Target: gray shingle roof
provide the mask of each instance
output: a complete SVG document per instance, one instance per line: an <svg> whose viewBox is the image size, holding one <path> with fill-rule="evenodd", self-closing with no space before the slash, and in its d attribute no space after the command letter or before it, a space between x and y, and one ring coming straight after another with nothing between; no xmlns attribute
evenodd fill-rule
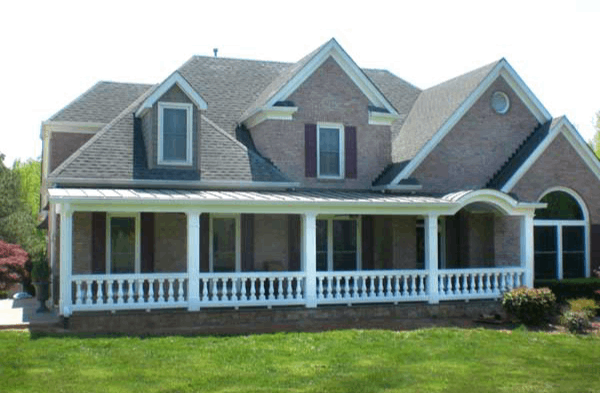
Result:
<svg viewBox="0 0 600 393"><path fill-rule="evenodd" d="M396 162L411 160L421 149L437 132L446 121L460 106L491 71L501 60L489 64L425 90L420 93L401 128L393 137L392 146L392 154Z"/></svg>
<svg viewBox="0 0 600 393"><path fill-rule="evenodd" d="M149 89L152 85L144 84L122 83L101 81L97 83L58 112L51 117L48 121L67 121L84 122L109 123L142 94Z"/></svg>

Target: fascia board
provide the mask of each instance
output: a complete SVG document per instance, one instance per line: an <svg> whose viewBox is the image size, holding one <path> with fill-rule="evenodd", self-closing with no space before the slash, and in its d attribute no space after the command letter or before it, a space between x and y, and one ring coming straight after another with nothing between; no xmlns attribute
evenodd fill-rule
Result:
<svg viewBox="0 0 600 393"><path fill-rule="evenodd" d="M177 85L196 106L199 109L203 110L207 109L207 103L179 73L175 72L162 83L157 88L141 105L136 112L136 117L140 117L156 103L160 97L166 93L169 89L175 85Z"/></svg>

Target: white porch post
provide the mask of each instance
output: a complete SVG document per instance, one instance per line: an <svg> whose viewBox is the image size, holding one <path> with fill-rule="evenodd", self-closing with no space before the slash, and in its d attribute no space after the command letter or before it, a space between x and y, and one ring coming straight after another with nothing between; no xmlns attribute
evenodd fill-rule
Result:
<svg viewBox="0 0 600 393"><path fill-rule="evenodd" d="M60 219L61 223L60 228L60 291L59 312L65 317L69 317L71 314L71 302L72 290L71 286L72 266L72 221L73 212L70 205L66 204L62 204L60 211Z"/></svg>
<svg viewBox="0 0 600 393"><path fill-rule="evenodd" d="M426 215L424 222L425 242L425 267L428 271L428 286L429 304L435 304L439 303L438 263L438 216L434 214Z"/></svg>
<svg viewBox="0 0 600 393"><path fill-rule="evenodd" d="M302 263L305 274L306 283L305 288L306 307L311 308L315 308L317 304L316 283L316 213L310 212L302 215Z"/></svg>
<svg viewBox="0 0 600 393"><path fill-rule="evenodd" d="M527 213L521 217L520 224L521 264L521 266L525 271L524 285L533 289L534 279L534 239L533 235L534 231L533 213Z"/></svg>
<svg viewBox="0 0 600 393"><path fill-rule="evenodd" d="M199 311L200 307L199 289L200 251L200 243L199 239L200 235L200 229L199 212L191 211L193 212L186 212L187 218L187 262L188 284L188 311Z"/></svg>

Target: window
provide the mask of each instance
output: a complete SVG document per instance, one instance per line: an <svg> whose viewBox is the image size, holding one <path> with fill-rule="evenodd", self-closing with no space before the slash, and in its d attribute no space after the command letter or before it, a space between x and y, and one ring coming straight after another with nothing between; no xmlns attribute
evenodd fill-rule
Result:
<svg viewBox="0 0 600 393"><path fill-rule="evenodd" d="M240 252L241 248L241 226L240 215L236 214L221 214L217 215L211 215L210 222L210 264L209 268L210 272L239 272L241 269L241 256Z"/></svg>
<svg viewBox="0 0 600 393"><path fill-rule="evenodd" d="M555 279L585 277L587 273L587 265L588 261L586 249L588 226L582 203L568 190L555 190L544 195L540 201L548 204L546 209L536 209L534 223L534 270L536 279Z"/></svg>
<svg viewBox="0 0 600 393"><path fill-rule="evenodd" d="M333 217L324 219L318 219L316 223L317 241L317 271L337 271L360 270L360 244L361 240L360 231L360 218L346 218Z"/></svg>
<svg viewBox="0 0 600 393"><path fill-rule="evenodd" d="M107 219L106 233L107 245L106 262L107 266L106 271L112 274L140 273L140 223L139 214L130 215L128 214L108 214Z"/></svg>
<svg viewBox="0 0 600 393"><path fill-rule="evenodd" d="M344 170L344 132L342 124L334 124L324 123L317 126L317 176L320 178L329 178L338 179L343 178Z"/></svg>
<svg viewBox="0 0 600 393"><path fill-rule="evenodd" d="M193 105L184 103L167 103L159 102L158 107L158 165L192 165L192 140L193 118Z"/></svg>
<svg viewBox="0 0 600 393"><path fill-rule="evenodd" d="M503 114L507 113L510 107L510 102L509 98L505 92L497 91L492 94L491 101L491 106L495 112L499 114Z"/></svg>

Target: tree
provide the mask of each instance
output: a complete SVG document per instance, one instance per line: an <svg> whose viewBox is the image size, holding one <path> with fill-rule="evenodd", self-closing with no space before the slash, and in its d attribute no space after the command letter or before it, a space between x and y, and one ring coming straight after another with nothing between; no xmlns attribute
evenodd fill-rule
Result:
<svg viewBox="0 0 600 393"><path fill-rule="evenodd" d="M3 162L4 155L0 154L0 239L11 244L18 244L30 254L44 253L46 246L43 232L37 229L37 217L32 214L33 208L23 201L28 198L22 198L21 176L18 170L12 170L6 167ZM35 192L39 193L39 189Z"/></svg>
<svg viewBox="0 0 600 393"><path fill-rule="evenodd" d="M596 156L600 158L600 111L596 113L596 119L595 124L596 132L593 137L593 139L589 142L590 146L593 150L595 152Z"/></svg>
<svg viewBox="0 0 600 393"><path fill-rule="evenodd" d="M27 161L23 162L17 159L13 165L13 171L16 171L19 175L21 186L21 201L30 207L33 215L36 220L40 209L40 194L41 172L41 162L38 160L28 159Z"/></svg>
<svg viewBox="0 0 600 393"><path fill-rule="evenodd" d="M14 244L10 244L0 240L0 291L4 291L9 289L14 284L22 282L28 278L29 274L26 265L29 260L29 256L27 252L23 250L20 246Z"/></svg>

